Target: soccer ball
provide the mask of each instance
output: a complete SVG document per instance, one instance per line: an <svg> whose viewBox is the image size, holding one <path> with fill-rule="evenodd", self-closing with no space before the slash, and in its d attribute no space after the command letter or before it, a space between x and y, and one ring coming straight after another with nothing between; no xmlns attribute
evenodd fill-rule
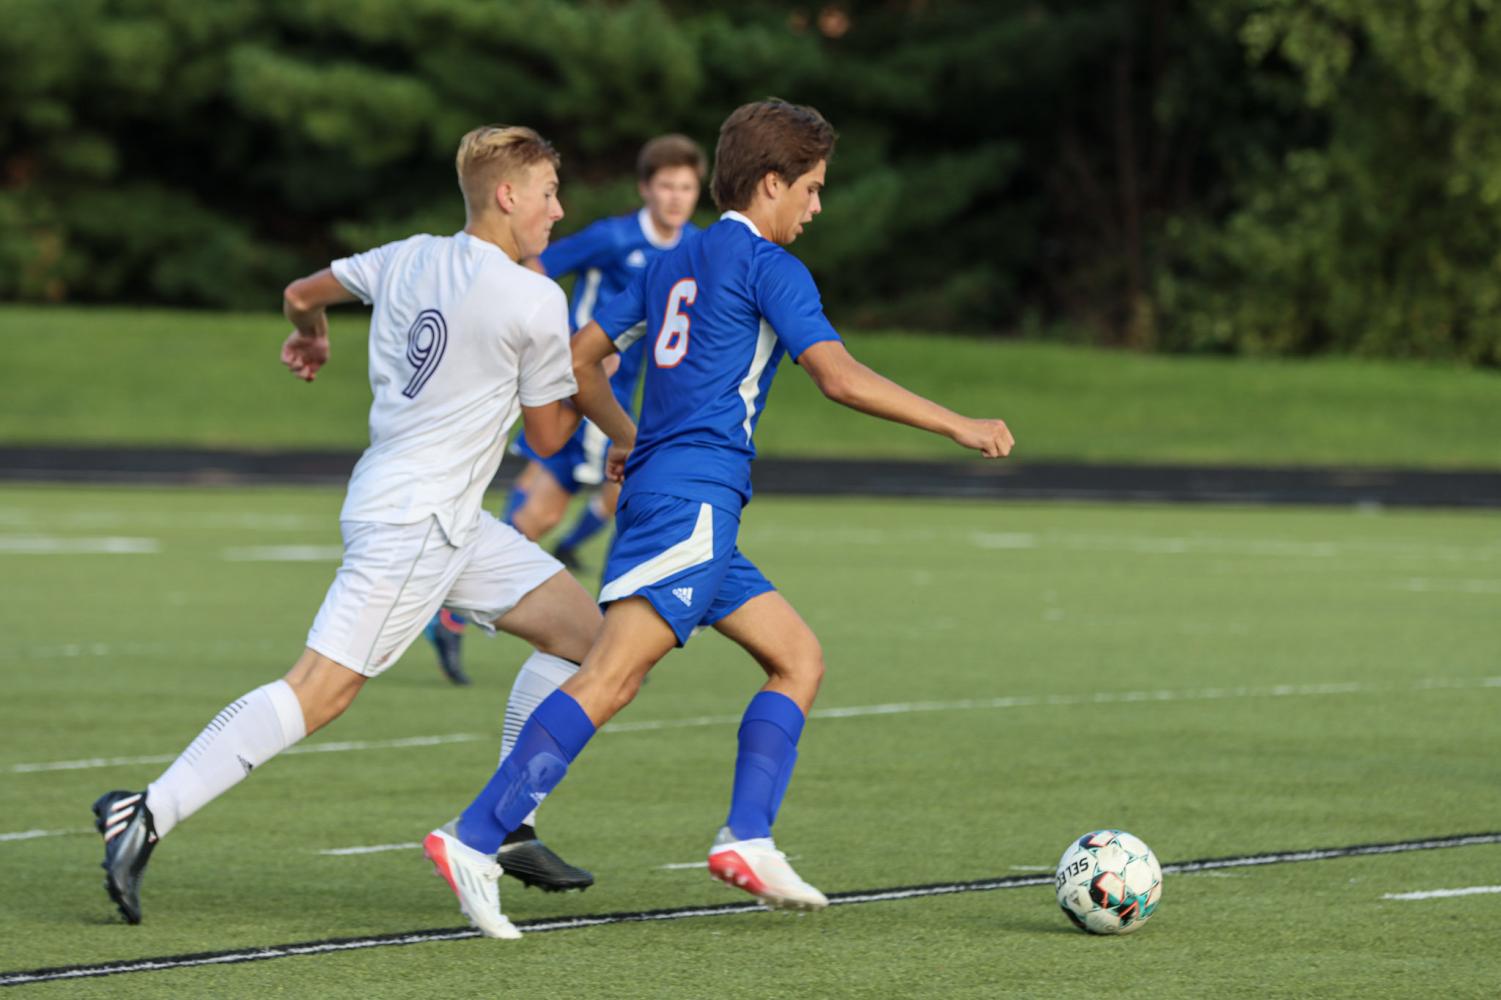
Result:
<svg viewBox="0 0 1501 1000"><path fill-rule="evenodd" d="M1150 848L1139 838L1120 830L1099 830L1087 834L1070 844L1063 854L1056 870L1055 885L1058 903L1065 914L1080 930L1095 934L1124 934L1138 930L1152 915L1160 903L1162 876L1160 864Z"/></svg>

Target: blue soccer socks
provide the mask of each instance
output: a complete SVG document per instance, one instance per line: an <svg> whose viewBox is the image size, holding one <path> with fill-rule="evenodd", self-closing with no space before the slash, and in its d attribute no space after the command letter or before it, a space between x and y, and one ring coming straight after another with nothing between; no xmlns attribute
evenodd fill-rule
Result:
<svg viewBox="0 0 1501 1000"><path fill-rule="evenodd" d="M595 732L595 726L575 699L558 689L541 702L523 727L512 750L477 797L458 818L457 831L462 842L473 849L494 855L510 832L515 830L565 776L567 769Z"/></svg>
<svg viewBox="0 0 1501 1000"><path fill-rule="evenodd" d="M761 691L752 699L743 715L738 737L739 748L736 762L732 800L726 825L738 840L768 837L787 789L797 757L797 744L805 723L804 713L790 698L777 692Z"/></svg>

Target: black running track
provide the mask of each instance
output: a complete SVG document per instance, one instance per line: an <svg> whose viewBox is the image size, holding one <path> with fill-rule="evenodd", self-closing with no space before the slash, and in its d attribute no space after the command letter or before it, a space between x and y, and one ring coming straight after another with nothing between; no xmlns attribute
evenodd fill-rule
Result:
<svg viewBox="0 0 1501 1000"><path fill-rule="evenodd" d="M754 487L761 495L935 497L1029 501L1056 500L1486 508L1501 508L1501 471L1443 471L1353 468L1120 465L1024 461L895 461L765 458L754 463ZM358 454L340 451L249 451L88 447L0 447L0 481L94 484L343 484ZM511 469L504 466L498 484L505 485Z"/></svg>
<svg viewBox="0 0 1501 1000"><path fill-rule="evenodd" d="M465 926L219 951L137 959L107 963L0 972L0 987L239 963L478 938L480 932ZM1501 842L1501 832L1484 832L1396 842L1280 851L1178 862L1162 865L1164 874L1186 873L1497 844ZM664 921L737 915L763 909L758 903L740 902L722 905L597 914L516 922L516 926L527 934L571 930L615 924ZM1052 872L1030 875L1008 876L979 880L842 892L829 895L831 906L847 906L954 894L1052 885ZM492 947L516 947L500 944Z"/></svg>

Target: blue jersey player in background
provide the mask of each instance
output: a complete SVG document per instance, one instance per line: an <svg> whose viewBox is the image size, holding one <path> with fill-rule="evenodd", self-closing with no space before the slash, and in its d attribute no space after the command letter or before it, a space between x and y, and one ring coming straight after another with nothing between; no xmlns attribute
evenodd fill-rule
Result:
<svg viewBox="0 0 1501 1000"><path fill-rule="evenodd" d="M637 187L644 206L639 211L599 220L578 232L550 244L542 254L523 263L557 280L570 275L576 278L570 302L570 326L575 331L590 322L595 311L631 284L652 260L698 229L688 221L698 203L707 161L703 149L686 135L666 134L646 142L637 157ZM576 550L612 521L620 488L603 475L609 439L595 424L584 422L568 444L549 458L541 458L519 435L512 450L529 461L515 481L501 518L536 542L559 524L574 496L582 489L599 488L553 552L569 568L577 567ZM456 685L470 683L461 661L463 618L441 610L425 631L437 651L440 668ZM620 353L610 381L619 404L628 412L633 412L644 344ZM554 682L540 689L534 678L519 676L513 694L533 705L558 685ZM542 691L533 698L529 693L534 687Z"/></svg>
<svg viewBox="0 0 1501 1000"><path fill-rule="evenodd" d="M1014 440L1003 421L966 418L898 386L853 359L824 314L809 270L785 249L820 210L820 193L836 137L831 126L813 109L770 99L737 108L721 128L711 189L723 219L652 263L639 281L601 310L572 341L580 404L609 396L601 361L646 334L648 354L640 426L626 460L615 542L608 558L600 601L606 607L604 628L577 672L535 709L505 760L473 802L444 830L480 858L493 853L526 813L555 787L594 732L633 699L650 667L701 627L712 627L747 649L768 677L741 717L730 811L708 854L712 875L778 908L820 909L827 897L796 874L773 842L771 828L789 783L802 730L824 673L822 649L812 631L736 544L741 510L749 498L753 435L778 365L785 354L805 370L828 398L860 411L937 433L993 459L1009 454ZM626 413L589 404L608 434L622 445L633 442ZM455 885L465 911L499 899Z"/></svg>

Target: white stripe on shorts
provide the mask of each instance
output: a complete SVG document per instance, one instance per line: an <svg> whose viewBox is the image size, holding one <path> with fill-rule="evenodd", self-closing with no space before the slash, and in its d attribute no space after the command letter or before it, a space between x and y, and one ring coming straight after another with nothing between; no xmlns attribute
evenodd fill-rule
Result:
<svg viewBox="0 0 1501 1000"><path fill-rule="evenodd" d="M640 590L689 568L712 560L714 551L713 538L713 507L707 503L701 503L696 524L690 537L672 546L656 556L638 565L604 586L599 595L598 602L606 603L630 596Z"/></svg>

